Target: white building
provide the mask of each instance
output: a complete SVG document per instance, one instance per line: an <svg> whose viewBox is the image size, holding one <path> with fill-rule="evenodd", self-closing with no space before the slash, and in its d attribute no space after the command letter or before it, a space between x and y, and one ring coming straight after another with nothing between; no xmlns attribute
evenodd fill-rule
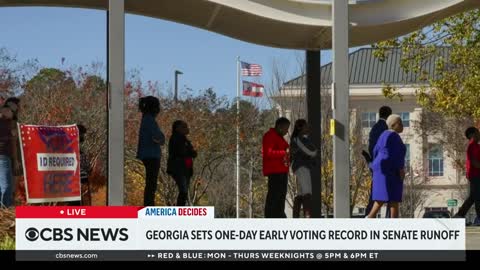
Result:
<svg viewBox="0 0 480 270"><path fill-rule="evenodd" d="M423 189L423 203L415 210L415 217L422 217L425 211L436 210L448 210L456 212L464 200L468 183L464 176L457 172L442 146L436 140L436 136L428 136L426 140L420 136L416 124L423 109L416 103L415 90L419 82L418 77L413 74L405 74L400 67L400 61L399 50L392 50L389 57L383 62L373 56L373 48L362 48L350 54L349 58L350 82L350 107L353 113L361 113L361 119L364 149L367 150L368 136L370 129L378 119L378 110L382 105L390 106L394 113L401 115L405 128L401 136L407 147L406 161L417 178L424 174L423 183L417 187ZM305 115L304 97L305 89L303 75L285 83L278 93L273 97L279 110L293 121ZM332 65L331 63L321 67L322 90L330 90ZM385 98L381 88L387 84L396 87L403 97L403 101ZM456 207L447 207L447 201L451 199L456 199L458 203ZM353 212L363 214L365 205L357 205ZM434 72L434 60L427 64L429 72ZM329 105L331 101L321 102ZM298 113L292 113L297 109ZM458 130L463 134L464 130Z"/></svg>

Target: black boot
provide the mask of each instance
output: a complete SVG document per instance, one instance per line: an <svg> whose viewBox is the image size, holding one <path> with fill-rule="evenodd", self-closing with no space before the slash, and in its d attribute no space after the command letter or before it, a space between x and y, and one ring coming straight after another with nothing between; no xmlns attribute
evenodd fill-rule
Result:
<svg viewBox="0 0 480 270"><path fill-rule="evenodd" d="M307 194L303 196L303 202L304 218L311 218L311 194Z"/></svg>
<svg viewBox="0 0 480 270"><path fill-rule="evenodd" d="M303 197L299 195L294 198L293 209L293 218L299 218L300 216L300 212L302 204L303 198Z"/></svg>

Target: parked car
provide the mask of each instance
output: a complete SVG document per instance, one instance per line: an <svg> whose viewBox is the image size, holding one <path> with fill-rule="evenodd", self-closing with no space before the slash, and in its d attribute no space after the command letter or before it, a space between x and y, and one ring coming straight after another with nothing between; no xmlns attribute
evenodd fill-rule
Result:
<svg viewBox="0 0 480 270"><path fill-rule="evenodd" d="M451 218L451 215L449 211L429 211L424 213L423 218Z"/></svg>

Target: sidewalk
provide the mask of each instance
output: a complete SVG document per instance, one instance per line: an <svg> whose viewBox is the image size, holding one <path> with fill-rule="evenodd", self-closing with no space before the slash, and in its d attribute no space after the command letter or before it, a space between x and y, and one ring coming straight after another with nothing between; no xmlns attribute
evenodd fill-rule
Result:
<svg viewBox="0 0 480 270"><path fill-rule="evenodd" d="M478 227L467 227L466 230L466 246L467 250L480 250L480 227L476 226Z"/></svg>

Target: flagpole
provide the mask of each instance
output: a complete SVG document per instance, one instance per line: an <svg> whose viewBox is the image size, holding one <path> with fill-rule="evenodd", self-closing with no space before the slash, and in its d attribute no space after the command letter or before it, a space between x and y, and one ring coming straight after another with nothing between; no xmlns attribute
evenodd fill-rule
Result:
<svg viewBox="0 0 480 270"><path fill-rule="evenodd" d="M237 69L237 119L236 124L237 122L236 133L236 218L238 219L240 216L240 59L238 55L237 58L237 63L236 61Z"/></svg>

